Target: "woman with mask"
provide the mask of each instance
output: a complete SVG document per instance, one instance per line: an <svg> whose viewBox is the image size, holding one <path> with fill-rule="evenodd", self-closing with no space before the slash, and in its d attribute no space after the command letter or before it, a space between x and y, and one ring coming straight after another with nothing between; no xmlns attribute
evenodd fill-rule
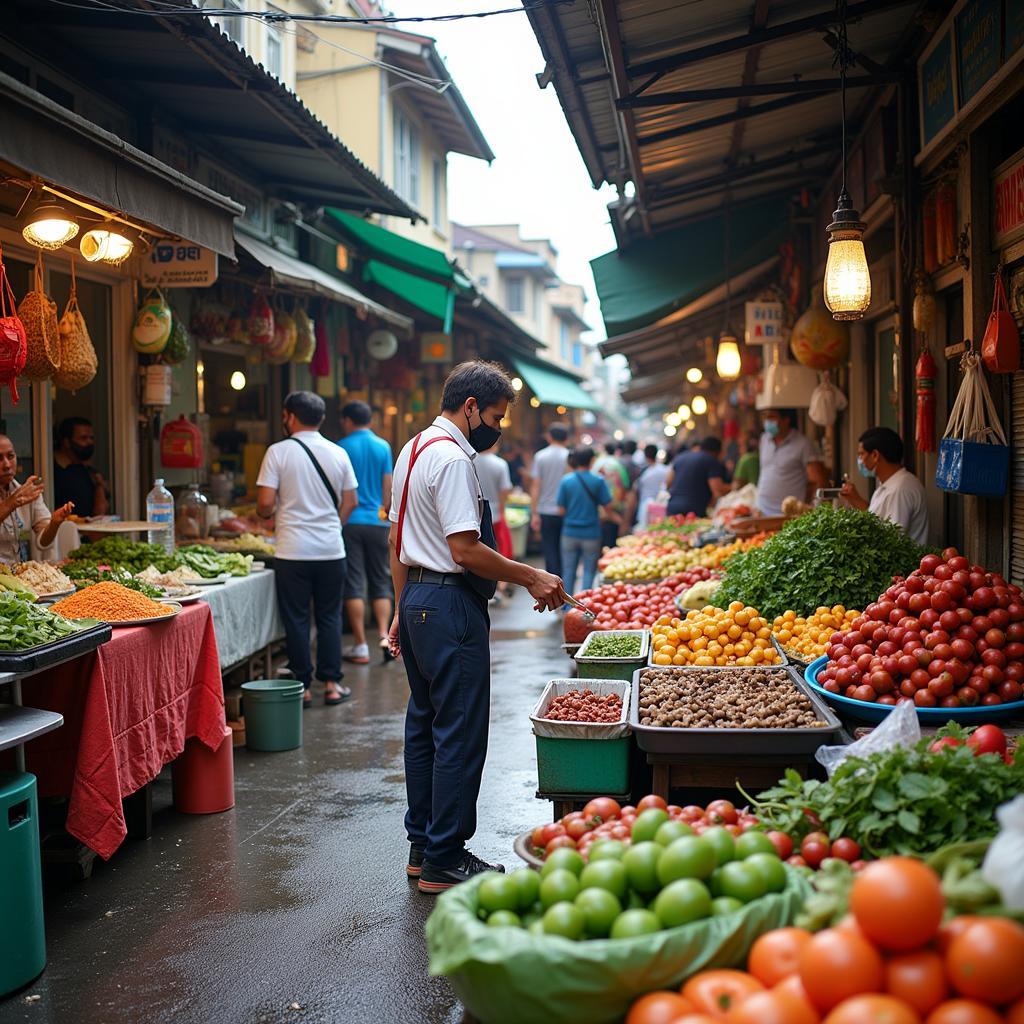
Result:
<svg viewBox="0 0 1024 1024"><path fill-rule="evenodd" d="M106 483L101 474L89 463L95 452L95 435L93 426L87 419L80 417L69 417L60 422L57 429L54 476L54 499L59 506L72 501L78 515L85 517L102 516L109 512L109 503Z"/></svg>
<svg viewBox="0 0 1024 1024"><path fill-rule="evenodd" d="M38 546L44 554L52 547L59 527L75 509L70 502L56 509L52 515L42 500L43 482L38 476L30 476L22 485L16 480L17 454L9 437L0 433L0 561L10 564L26 560L29 556L27 531L35 533Z"/></svg>

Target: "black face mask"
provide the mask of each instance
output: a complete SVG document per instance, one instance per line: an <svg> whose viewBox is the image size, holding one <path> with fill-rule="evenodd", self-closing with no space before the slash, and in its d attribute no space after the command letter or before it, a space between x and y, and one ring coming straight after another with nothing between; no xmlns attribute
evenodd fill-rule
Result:
<svg viewBox="0 0 1024 1024"><path fill-rule="evenodd" d="M468 413L467 415L468 439L470 444L477 453L486 451L494 446L502 436L501 431L486 424L482 419L476 427L471 426Z"/></svg>
<svg viewBox="0 0 1024 1024"><path fill-rule="evenodd" d="M95 444L80 445L80 444L71 443L70 447L72 452L76 458L87 462L93 455L95 451Z"/></svg>

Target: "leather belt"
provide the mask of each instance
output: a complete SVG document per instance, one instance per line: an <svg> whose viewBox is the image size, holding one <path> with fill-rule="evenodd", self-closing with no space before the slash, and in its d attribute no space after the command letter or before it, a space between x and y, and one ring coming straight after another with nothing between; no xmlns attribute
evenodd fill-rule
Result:
<svg viewBox="0 0 1024 1024"><path fill-rule="evenodd" d="M443 573L421 567L409 567L407 578L407 582L426 583L441 586L459 586L464 582L462 573Z"/></svg>

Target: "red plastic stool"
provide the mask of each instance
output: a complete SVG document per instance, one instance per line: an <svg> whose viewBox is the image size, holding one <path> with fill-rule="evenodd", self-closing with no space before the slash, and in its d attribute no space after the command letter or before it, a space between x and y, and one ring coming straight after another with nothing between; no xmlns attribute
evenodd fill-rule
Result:
<svg viewBox="0 0 1024 1024"><path fill-rule="evenodd" d="M207 814L223 812L233 807L235 803L234 789L232 736L230 728L225 728L224 737L216 752L211 752L208 747L196 738L187 739L184 751L172 765L172 785L174 806L178 812L190 814Z"/></svg>

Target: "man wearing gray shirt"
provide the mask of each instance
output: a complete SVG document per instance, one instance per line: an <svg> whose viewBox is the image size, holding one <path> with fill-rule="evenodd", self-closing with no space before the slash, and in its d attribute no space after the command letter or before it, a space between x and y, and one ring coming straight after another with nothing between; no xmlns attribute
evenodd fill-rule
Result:
<svg viewBox="0 0 1024 1024"><path fill-rule="evenodd" d="M548 431L549 444L534 456L531 486L532 510L531 528L540 532L546 572L561 577L561 542L562 520L557 499L559 484L567 472L568 452L566 445L569 434L568 427L563 423L552 423Z"/></svg>

